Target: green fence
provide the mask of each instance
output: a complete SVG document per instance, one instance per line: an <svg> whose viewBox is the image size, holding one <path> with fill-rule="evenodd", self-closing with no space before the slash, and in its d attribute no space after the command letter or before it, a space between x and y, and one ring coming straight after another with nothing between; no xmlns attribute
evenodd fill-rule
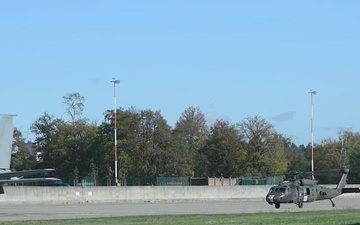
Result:
<svg viewBox="0 0 360 225"><path fill-rule="evenodd" d="M277 185L282 181L284 180L284 177L278 176L273 176L275 177L270 177L266 178L266 184L269 185Z"/></svg>
<svg viewBox="0 0 360 225"><path fill-rule="evenodd" d="M238 184L241 185L266 185L266 179L239 179L239 180Z"/></svg>
<svg viewBox="0 0 360 225"><path fill-rule="evenodd" d="M283 177L268 177L264 179L257 179L243 177L238 179L238 185L278 185L283 179Z"/></svg>
<svg viewBox="0 0 360 225"><path fill-rule="evenodd" d="M187 177L157 177L156 180L156 186L188 186L189 184L189 178Z"/></svg>

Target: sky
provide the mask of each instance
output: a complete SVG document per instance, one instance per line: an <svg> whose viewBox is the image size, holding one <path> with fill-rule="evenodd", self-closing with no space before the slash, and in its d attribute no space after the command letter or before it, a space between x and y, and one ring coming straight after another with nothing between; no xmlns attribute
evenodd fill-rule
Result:
<svg viewBox="0 0 360 225"><path fill-rule="evenodd" d="M159 110L170 126L174 126L184 110L191 106L200 107L210 125L217 119L224 119L233 124L243 121L246 117L260 116L273 125L275 130L292 139L296 145L311 143L311 115L313 115L313 134L315 143L327 138L338 139L339 130L360 131L360 105L359 101L360 77L359 53L360 49L360 1L326 1L322 0L294 1L246 1L230 0L218 1L206 0L102 1L14 1L6 0L0 2L0 114L17 114L14 124L28 141L35 137L30 130L30 125L46 112L58 118L69 120L62 97L69 93L79 93L85 98L83 116L92 121L103 122L103 112L114 108L113 85L110 81L115 78L122 82L116 86L117 106L126 109L133 106L140 110ZM310 89L318 91L313 97L312 112Z"/></svg>

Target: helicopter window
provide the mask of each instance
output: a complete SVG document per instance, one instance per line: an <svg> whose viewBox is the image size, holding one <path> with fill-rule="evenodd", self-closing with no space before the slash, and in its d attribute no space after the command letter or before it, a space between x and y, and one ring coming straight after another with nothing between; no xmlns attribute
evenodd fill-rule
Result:
<svg viewBox="0 0 360 225"><path fill-rule="evenodd" d="M269 191L270 195L272 193L274 193L275 187L276 186L272 187L271 187Z"/></svg>
<svg viewBox="0 0 360 225"><path fill-rule="evenodd" d="M272 187L274 188L270 188L269 193L270 193L285 194L288 190L288 188L282 187Z"/></svg>
<svg viewBox="0 0 360 225"><path fill-rule="evenodd" d="M292 190L289 186L286 190L287 195L288 194L291 193L291 189Z"/></svg>
<svg viewBox="0 0 360 225"><path fill-rule="evenodd" d="M284 194L286 190L285 188L279 188L278 192L282 194Z"/></svg>

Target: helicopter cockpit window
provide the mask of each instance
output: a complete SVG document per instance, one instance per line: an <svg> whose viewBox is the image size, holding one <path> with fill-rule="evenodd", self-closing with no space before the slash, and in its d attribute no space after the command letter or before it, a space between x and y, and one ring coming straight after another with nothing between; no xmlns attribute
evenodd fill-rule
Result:
<svg viewBox="0 0 360 225"><path fill-rule="evenodd" d="M270 194L275 192L275 186L274 186L270 188L269 192Z"/></svg>
<svg viewBox="0 0 360 225"><path fill-rule="evenodd" d="M281 194L289 193L291 192L291 188L290 187L284 188L286 187L281 187L273 186L275 187L271 187L269 191L270 194L278 194L283 195Z"/></svg>
<svg viewBox="0 0 360 225"><path fill-rule="evenodd" d="M279 188L278 191L279 194L285 194L286 188Z"/></svg>

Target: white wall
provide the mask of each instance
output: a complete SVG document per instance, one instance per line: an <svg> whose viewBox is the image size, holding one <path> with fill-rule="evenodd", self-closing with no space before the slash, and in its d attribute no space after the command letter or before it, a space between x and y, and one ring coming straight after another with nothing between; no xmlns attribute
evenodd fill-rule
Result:
<svg viewBox="0 0 360 225"><path fill-rule="evenodd" d="M113 186L109 187L101 187L97 186L93 187L42 187L20 186L4 186L5 194L0 195L0 204L19 203L42 203L40 202L55 203L92 202L96 201L109 202L134 201L170 201L193 200L204 200L247 199L264 199L268 191L271 186L267 185L262 186L258 185L252 186L247 186L137 186L117 187ZM360 197L360 194L344 194L344 196ZM347 187L351 187L349 184Z"/></svg>

